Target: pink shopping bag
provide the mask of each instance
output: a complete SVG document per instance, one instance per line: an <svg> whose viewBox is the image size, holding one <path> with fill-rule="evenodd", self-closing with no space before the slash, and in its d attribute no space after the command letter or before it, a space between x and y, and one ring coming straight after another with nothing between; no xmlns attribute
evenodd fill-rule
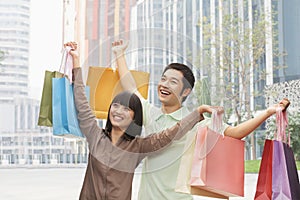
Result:
<svg viewBox="0 0 300 200"><path fill-rule="evenodd" d="M226 196L244 196L244 141L225 136L207 127L200 127L198 130L195 149L191 173L190 185L193 187L199 188Z"/></svg>

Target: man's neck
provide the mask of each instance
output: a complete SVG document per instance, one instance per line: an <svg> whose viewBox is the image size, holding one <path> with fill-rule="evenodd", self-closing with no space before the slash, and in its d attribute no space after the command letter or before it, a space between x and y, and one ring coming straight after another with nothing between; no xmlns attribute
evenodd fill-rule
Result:
<svg viewBox="0 0 300 200"><path fill-rule="evenodd" d="M162 107L161 108L163 113L165 114L169 114L174 112L180 109L181 107L181 105L180 104L172 106L170 106L162 104Z"/></svg>

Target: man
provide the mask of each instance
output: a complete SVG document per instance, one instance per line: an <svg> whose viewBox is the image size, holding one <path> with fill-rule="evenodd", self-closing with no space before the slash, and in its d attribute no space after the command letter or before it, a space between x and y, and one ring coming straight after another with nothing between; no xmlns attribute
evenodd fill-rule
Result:
<svg viewBox="0 0 300 200"><path fill-rule="evenodd" d="M112 43L113 48L122 85L124 89L134 92L140 97L143 106L145 134L148 134L162 130L172 126L189 113L188 109L182 105L184 101L191 92L193 88L195 80L194 76L189 67L179 63L173 63L168 65L165 69L158 84L158 97L161 103L161 109L152 105L139 94L134 80L127 67L124 53L129 43L120 40ZM193 199L192 195L183 193L175 192L175 188L177 176L180 164L180 160L181 156L186 149L185 148L193 139L196 133L195 129L180 140L175 142L164 149L162 154L151 156L144 160L143 166L143 170L138 197L141 200L161 200L165 199L176 200L188 200ZM226 135L238 139L242 139L256 129L263 122L269 117L275 113L277 106L281 106L282 109L286 109L289 104L288 100L282 101L278 104L270 107L258 116L234 127L228 125L224 123L221 130ZM210 119L205 119L197 125L204 126L212 124Z"/></svg>

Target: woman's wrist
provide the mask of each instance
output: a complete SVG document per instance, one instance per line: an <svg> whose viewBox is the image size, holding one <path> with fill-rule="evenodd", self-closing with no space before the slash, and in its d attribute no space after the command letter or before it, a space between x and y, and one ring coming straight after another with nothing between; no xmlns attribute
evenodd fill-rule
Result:
<svg viewBox="0 0 300 200"><path fill-rule="evenodd" d="M78 57L73 57L73 68L80 68L80 64L79 59Z"/></svg>

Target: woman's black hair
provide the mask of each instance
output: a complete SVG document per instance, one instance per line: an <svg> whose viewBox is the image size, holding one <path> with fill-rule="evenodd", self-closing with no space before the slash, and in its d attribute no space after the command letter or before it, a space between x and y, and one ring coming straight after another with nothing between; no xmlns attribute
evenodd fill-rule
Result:
<svg viewBox="0 0 300 200"><path fill-rule="evenodd" d="M110 135L112 129L112 125L110 119L110 114L111 105L114 103L118 103L124 106L129 107L133 112L134 110L134 115L133 120L126 130L124 136L128 139L133 139L137 136L140 136L142 131L143 115L142 110L142 106L141 102L139 98L136 94L128 92L129 91L124 91L115 96L109 108L108 113L107 121L105 129L105 134Z"/></svg>

